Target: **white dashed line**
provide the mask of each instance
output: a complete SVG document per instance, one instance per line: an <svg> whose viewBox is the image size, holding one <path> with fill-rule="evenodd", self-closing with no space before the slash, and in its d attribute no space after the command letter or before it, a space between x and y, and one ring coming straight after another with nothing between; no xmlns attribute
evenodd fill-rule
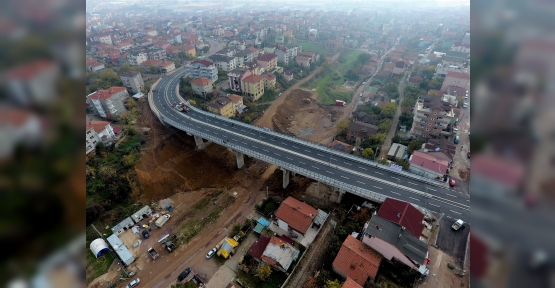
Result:
<svg viewBox="0 0 555 288"><path fill-rule="evenodd" d="M407 181L407 183L414 185L418 185L418 184L410 182Z"/></svg>
<svg viewBox="0 0 555 288"><path fill-rule="evenodd" d="M401 179L391 176L391 178L398 180L399 180Z"/></svg>
<svg viewBox="0 0 555 288"><path fill-rule="evenodd" d="M365 170L369 170L365 168L359 166L359 168Z"/></svg>
<svg viewBox="0 0 555 288"><path fill-rule="evenodd" d="M257 149L259 147L252 145L252 147Z"/></svg>
<svg viewBox="0 0 555 288"><path fill-rule="evenodd" d="M318 156L324 156L324 155L317 153ZM307 151L306 149L305 151Z"/></svg>
<svg viewBox="0 0 555 288"><path fill-rule="evenodd" d="M470 202L469 198L468 200L465 201Z"/></svg>
<svg viewBox="0 0 555 288"><path fill-rule="evenodd" d="M437 207L441 207L440 206L435 204L429 203L428 202L429 205Z"/></svg>
<svg viewBox="0 0 555 288"><path fill-rule="evenodd" d="M399 193L391 191L391 193L397 194L398 195L402 195Z"/></svg>
<svg viewBox="0 0 555 288"><path fill-rule="evenodd" d="M277 156L279 156L281 155L277 153L273 153Z"/></svg>
<svg viewBox="0 0 555 288"><path fill-rule="evenodd" d="M319 168L315 166L311 166L314 167L312 168L319 169Z"/></svg>
<svg viewBox="0 0 555 288"><path fill-rule="evenodd" d="M366 184L364 182L358 181L357 182L361 184Z"/></svg>
<svg viewBox="0 0 555 288"><path fill-rule="evenodd" d="M286 159L293 160L292 158L286 157Z"/></svg>
<svg viewBox="0 0 555 288"><path fill-rule="evenodd" d="M248 143L244 142L241 142L241 143L246 145Z"/></svg>
<svg viewBox="0 0 555 288"><path fill-rule="evenodd" d="M381 190L382 188L383 190L383 188L376 186L372 186L374 187Z"/></svg>
<svg viewBox="0 0 555 288"><path fill-rule="evenodd" d="M310 152L310 150L307 150L305 149L306 152Z"/></svg>
<svg viewBox="0 0 555 288"><path fill-rule="evenodd" d="M447 217L447 218L451 218L452 220L452 217L448 216Z"/></svg>
<svg viewBox="0 0 555 288"><path fill-rule="evenodd" d="M306 165L307 164L299 161L300 164Z"/></svg>
<svg viewBox="0 0 555 288"><path fill-rule="evenodd" d="M373 171L377 174L383 175L384 174L379 172Z"/></svg>
<svg viewBox="0 0 555 288"><path fill-rule="evenodd" d="M446 195L456 198L457 196L449 194L446 193Z"/></svg>
<svg viewBox="0 0 555 288"><path fill-rule="evenodd" d="M437 190L432 188L428 188L428 189L433 191L437 191Z"/></svg>
<svg viewBox="0 0 555 288"><path fill-rule="evenodd" d="M341 175L342 178L349 179L348 177L344 176Z"/></svg>
<svg viewBox="0 0 555 288"><path fill-rule="evenodd" d="M334 173L330 171L326 171L327 173L334 174Z"/></svg>
<svg viewBox="0 0 555 288"><path fill-rule="evenodd" d="M353 164L346 162L344 163L351 166L353 165Z"/></svg>
<svg viewBox="0 0 555 288"><path fill-rule="evenodd" d="M261 149L264 150L262 151L269 152L269 151L265 149Z"/></svg>
<svg viewBox="0 0 555 288"><path fill-rule="evenodd" d="M461 213L453 210L449 210L452 212L458 214L463 214Z"/></svg>
<svg viewBox="0 0 555 288"><path fill-rule="evenodd" d="M419 199L412 197L408 197L417 201L421 201Z"/></svg>

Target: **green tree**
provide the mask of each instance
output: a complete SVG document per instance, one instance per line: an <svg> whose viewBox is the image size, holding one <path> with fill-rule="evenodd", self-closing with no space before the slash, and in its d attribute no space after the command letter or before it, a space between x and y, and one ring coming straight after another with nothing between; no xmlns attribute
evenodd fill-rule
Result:
<svg viewBox="0 0 555 288"><path fill-rule="evenodd" d="M131 167L135 165L139 160L140 159L140 155L137 151L133 151L127 155L123 156L123 162L125 166Z"/></svg>
<svg viewBox="0 0 555 288"><path fill-rule="evenodd" d="M407 150L410 155L411 153L412 155L413 151L420 149L424 141L418 140L413 140L409 142L408 148Z"/></svg>
<svg viewBox="0 0 555 288"><path fill-rule="evenodd" d="M237 224L233 226L232 231L232 235L236 235L240 232L241 228L242 227L238 224Z"/></svg>
<svg viewBox="0 0 555 288"><path fill-rule="evenodd" d="M392 125L392 121L389 119L384 119L379 126L378 132L386 133L389 132L390 129Z"/></svg>
<svg viewBox="0 0 555 288"><path fill-rule="evenodd" d="M410 164L407 159L403 159L397 158L395 161L395 163L403 168L403 170L407 170L407 172L410 168Z"/></svg>
<svg viewBox="0 0 555 288"><path fill-rule="evenodd" d="M374 155L374 150L371 148L367 148L362 151L362 156L366 158L372 158Z"/></svg>
<svg viewBox="0 0 555 288"><path fill-rule="evenodd" d="M351 119L347 119L337 124L337 130L339 135L342 135L346 133L347 131L350 120Z"/></svg>
<svg viewBox="0 0 555 288"><path fill-rule="evenodd" d="M335 279L337 280L329 280L327 281L325 286L323 287L328 288L341 288L343 284L344 283L339 282L339 280Z"/></svg>
<svg viewBox="0 0 555 288"><path fill-rule="evenodd" d="M428 87L429 89L433 89L437 90L441 88L442 82L440 82L440 81L436 79L431 79L433 80L429 81Z"/></svg>
<svg viewBox="0 0 555 288"><path fill-rule="evenodd" d="M269 278L272 272L271 268L269 264L262 264L258 270L258 275L260 279L260 280L265 281Z"/></svg>
<svg viewBox="0 0 555 288"><path fill-rule="evenodd" d="M388 103L381 108L381 114L382 114L384 118L390 118L394 116L397 110L397 104L393 102L389 102L391 103Z"/></svg>
<svg viewBox="0 0 555 288"><path fill-rule="evenodd" d="M202 52L204 53L208 53L210 49L210 46L205 46L202 48Z"/></svg>
<svg viewBox="0 0 555 288"><path fill-rule="evenodd" d="M97 87L100 89L107 89L114 86L123 86L123 84L121 80L118 75L114 72L112 68L107 68L109 69L105 69L98 72L98 76Z"/></svg>
<svg viewBox="0 0 555 288"><path fill-rule="evenodd" d="M385 133L377 133L369 137L369 145L373 145L371 146L378 145L382 145L384 142L387 136Z"/></svg>
<svg viewBox="0 0 555 288"><path fill-rule="evenodd" d="M409 97L408 98L406 95L401 104L402 107L414 107L416 103L416 99Z"/></svg>
<svg viewBox="0 0 555 288"><path fill-rule="evenodd" d="M133 71L137 70L131 66L130 65L128 62L124 62L124 64L119 68L118 72L120 73L132 71Z"/></svg>

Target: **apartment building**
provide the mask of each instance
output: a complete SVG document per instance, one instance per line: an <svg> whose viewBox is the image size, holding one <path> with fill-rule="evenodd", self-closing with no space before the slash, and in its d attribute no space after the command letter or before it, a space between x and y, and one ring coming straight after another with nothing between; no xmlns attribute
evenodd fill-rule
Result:
<svg viewBox="0 0 555 288"><path fill-rule="evenodd" d="M234 69L228 73L228 84L231 90L234 91L238 92L242 92L242 81L246 78L254 74L250 72L250 71L242 69Z"/></svg>
<svg viewBox="0 0 555 288"><path fill-rule="evenodd" d="M127 90L132 92L133 93L137 93L144 89L144 82L141 73L137 71L127 71L129 72L124 72L119 75L119 76Z"/></svg>
<svg viewBox="0 0 555 288"><path fill-rule="evenodd" d="M213 113L215 113L228 118L235 116L236 109L235 108L231 99L227 97L223 96L221 96L211 101L207 104L207 110Z"/></svg>
<svg viewBox="0 0 555 288"><path fill-rule="evenodd" d="M153 60L163 60L167 58L167 51L162 48L154 48L148 50L148 59Z"/></svg>
<svg viewBox="0 0 555 288"><path fill-rule="evenodd" d="M88 95L87 94L87 98L92 105L96 115L98 115L104 118L109 119L121 115L122 112L126 111L124 100L129 97L126 87L112 87L105 90L99 90Z"/></svg>
<svg viewBox="0 0 555 288"><path fill-rule="evenodd" d="M214 82L217 81L218 77L218 70L214 63L204 60L195 60L190 63L187 67L189 73L191 74L192 78L206 78L210 79Z"/></svg>
<svg viewBox="0 0 555 288"><path fill-rule="evenodd" d="M256 101L258 99L264 94L265 78L264 76L256 75L252 75L250 76L245 78L242 82L242 87L244 95L250 97L252 101Z"/></svg>
<svg viewBox="0 0 555 288"><path fill-rule="evenodd" d="M144 52L140 51L130 51L127 57L127 61L128 61L130 65L135 66L141 65L144 62L148 60L148 54Z"/></svg>
<svg viewBox="0 0 555 288"><path fill-rule="evenodd" d="M443 91L447 91L448 86L454 86L464 88L467 90L471 89L470 88L470 75L466 73L449 71L443 82L441 89Z"/></svg>
<svg viewBox="0 0 555 288"><path fill-rule="evenodd" d="M108 144L116 139L116 135L112 127L109 122L105 121L88 121L86 124L86 155L93 151L98 143Z"/></svg>
<svg viewBox="0 0 555 288"><path fill-rule="evenodd" d="M448 102L443 101L438 97L426 96L423 98L418 99L415 105L413 123L411 130L411 135L420 138L436 138L442 135L450 135L450 132L446 131L448 125L455 116L452 108Z"/></svg>
<svg viewBox="0 0 555 288"><path fill-rule="evenodd" d="M217 67L222 69L224 71L230 71L236 68L237 68L237 58L233 56L234 57L219 55L214 55L210 56L209 60L213 61Z"/></svg>
<svg viewBox="0 0 555 288"><path fill-rule="evenodd" d="M260 56L257 61L259 65L267 70L269 70L277 68L277 66L278 58L276 54L265 54L261 56Z"/></svg>
<svg viewBox="0 0 555 288"><path fill-rule="evenodd" d="M203 97L203 98L207 98L207 95L213 92L213 88L211 79L205 78L200 78L191 82L191 85L194 92L196 94Z"/></svg>

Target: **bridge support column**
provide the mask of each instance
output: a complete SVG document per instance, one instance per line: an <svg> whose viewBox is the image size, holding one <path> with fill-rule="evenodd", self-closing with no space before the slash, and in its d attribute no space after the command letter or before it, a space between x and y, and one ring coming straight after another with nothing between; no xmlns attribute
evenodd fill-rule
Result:
<svg viewBox="0 0 555 288"><path fill-rule="evenodd" d="M236 156L237 164L238 169L241 169L244 165L244 154L239 152L236 152Z"/></svg>
<svg viewBox="0 0 555 288"><path fill-rule="evenodd" d="M296 176L296 173L291 171L291 176Z"/></svg>
<svg viewBox="0 0 555 288"><path fill-rule="evenodd" d="M339 192L337 200L338 203L341 203L342 199L344 196L346 192L345 191L340 189L338 192Z"/></svg>
<svg viewBox="0 0 555 288"><path fill-rule="evenodd" d="M290 178L290 171L283 168L282 167L283 175L283 187L284 189L288 186Z"/></svg>
<svg viewBox="0 0 555 288"><path fill-rule="evenodd" d="M195 135L194 137L196 145L198 150L200 150L204 149L207 145L209 143L205 143L202 138L202 137L197 136Z"/></svg>

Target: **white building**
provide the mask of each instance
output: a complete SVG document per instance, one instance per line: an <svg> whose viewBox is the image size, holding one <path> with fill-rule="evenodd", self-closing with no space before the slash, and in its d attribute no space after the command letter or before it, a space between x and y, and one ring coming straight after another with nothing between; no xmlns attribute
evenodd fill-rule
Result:
<svg viewBox="0 0 555 288"><path fill-rule="evenodd" d="M127 57L127 59L130 65L135 66L137 66L148 60L148 54L144 52L140 51L131 51Z"/></svg>
<svg viewBox="0 0 555 288"><path fill-rule="evenodd" d="M106 145L112 143L116 138L114 131L109 122L103 121L88 121L86 125L86 155L93 151L98 143L102 143Z"/></svg>

